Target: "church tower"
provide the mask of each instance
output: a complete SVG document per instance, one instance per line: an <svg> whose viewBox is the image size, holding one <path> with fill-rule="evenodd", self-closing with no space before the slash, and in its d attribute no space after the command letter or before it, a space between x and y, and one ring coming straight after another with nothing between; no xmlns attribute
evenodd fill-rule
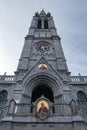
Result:
<svg viewBox="0 0 87 130"><path fill-rule="evenodd" d="M53 19L53 18L50 13L47 13L47 15L43 9L40 13L40 14L37 12L33 18L28 34L25 38L25 41L21 56L19 60L18 69L17 67L16 75L16 79L19 83L19 81L24 82L20 87L17 86L17 88L15 90L19 88L22 89L19 91L21 91L20 95L16 95L17 101L19 98L19 102L25 102L25 100L29 103L35 102L36 100L42 96L43 96L48 99L53 103L58 103L61 99L61 102L67 102L68 104L68 100L71 98L66 96L70 96L69 81L70 80L69 75L70 74L68 70L64 54L62 48L61 43L61 39L57 34L57 33Z"/></svg>
<svg viewBox="0 0 87 130"><path fill-rule="evenodd" d="M49 12L47 14L43 9L39 14L37 11L33 17L29 30L28 34L25 38L24 46L20 57L17 69L15 72L14 81L9 83L10 89L11 87L12 96L9 96L9 101L7 102L8 106L5 110L5 116L2 116L2 123L0 129L1 130L5 130L6 127L7 129L8 130L39 130L37 129L46 130L86 130L86 118L82 118L84 117L82 116L87 114L86 107L84 107L84 110L79 107L77 98L81 99L81 100L85 99L85 102L87 102L87 97L82 95L85 95L82 92L77 90L82 89L81 85L85 85L84 88L87 87L86 78L80 76L79 80L72 79L68 70L68 69L65 57L63 51L61 43L61 39L57 33L57 32L53 18ZM79 92L77 97L76 98L75 94L77 91ZM80 101L80 105L82 105ZM6 81L5 79L4 82Z"/></svg>

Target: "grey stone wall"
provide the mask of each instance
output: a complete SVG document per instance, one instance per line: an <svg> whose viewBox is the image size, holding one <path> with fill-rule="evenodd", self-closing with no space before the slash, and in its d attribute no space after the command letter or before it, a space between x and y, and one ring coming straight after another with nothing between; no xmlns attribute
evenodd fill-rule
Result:
<svg viewBox="0 0 87 130"><path fill-rule="evenodd" d="M87 124L86 124L82 122L73 122L71 123L67 122L69 123L65 122L67 123L61 123L63 122L59 123L50 123L52 124L48 123L43 123L45 122L41 123L15 123L7 122L3 122L1 126L0 124L0 130L87 130Z"/></svg>

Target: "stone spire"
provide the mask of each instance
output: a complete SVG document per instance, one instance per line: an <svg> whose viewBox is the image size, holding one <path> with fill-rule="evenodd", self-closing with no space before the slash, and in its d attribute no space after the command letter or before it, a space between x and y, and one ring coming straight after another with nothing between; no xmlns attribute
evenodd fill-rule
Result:
<svg viewBox="0 0 87 130"><path fill-rule="evenodd" d="M42 9L40 13L40 16L46 16L46 14L44 10Z"/></svg>
<svg viewBox="0 0 87 130"><path fill-rule="evenodd" d="M53 18L49 12L47 14L43 9L39 14L37 11L33 17L29 30L28 34L25 38L25 41L24 46L22 51L17 70L17 75L21 75L22 76L28 71L43 57L47 60L50 65L58 72L61 74L65 73L64 74L65 76L66 72L68 72L67 66L64 54L62 48L61 44L61 40L59 36L57 34L56 27L55 29L55 24Z"/></svg>

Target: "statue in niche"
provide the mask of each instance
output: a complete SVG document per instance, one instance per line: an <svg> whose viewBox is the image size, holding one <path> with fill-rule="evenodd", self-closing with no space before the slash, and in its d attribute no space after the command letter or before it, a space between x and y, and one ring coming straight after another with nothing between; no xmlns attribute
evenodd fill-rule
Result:
<svg viewBox="0 0 87 130"><path fill-rule="evenodd" d="M75 100L73 100L70 102L71 110L73 115L78 115L79 110L77 105L76 104Z"/></svg>
<svg viewBox="0 0 87 130"><path fill-rule="evenodd" d="M48 109L42 101L41 106L38 111L38 113L42 114L43 115L48 113Z"/></svg>
<svg viewBox="0 0 87 130"><path fill-rule="evenodd" d="M44 119L48 116L49 112L49 104L46 100L42 99L39 101L38 102L36 106L36 112L38 116L40 119Z"/></svg>

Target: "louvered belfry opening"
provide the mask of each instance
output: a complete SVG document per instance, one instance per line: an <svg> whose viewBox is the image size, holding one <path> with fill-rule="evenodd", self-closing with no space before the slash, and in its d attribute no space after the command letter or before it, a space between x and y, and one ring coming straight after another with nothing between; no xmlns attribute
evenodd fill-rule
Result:
<svg viewBox="0 0 87 130"><path fill-rule="evenodd" d="M41 19L38 19L37 29L41 29L42 27Z"/></svg>

